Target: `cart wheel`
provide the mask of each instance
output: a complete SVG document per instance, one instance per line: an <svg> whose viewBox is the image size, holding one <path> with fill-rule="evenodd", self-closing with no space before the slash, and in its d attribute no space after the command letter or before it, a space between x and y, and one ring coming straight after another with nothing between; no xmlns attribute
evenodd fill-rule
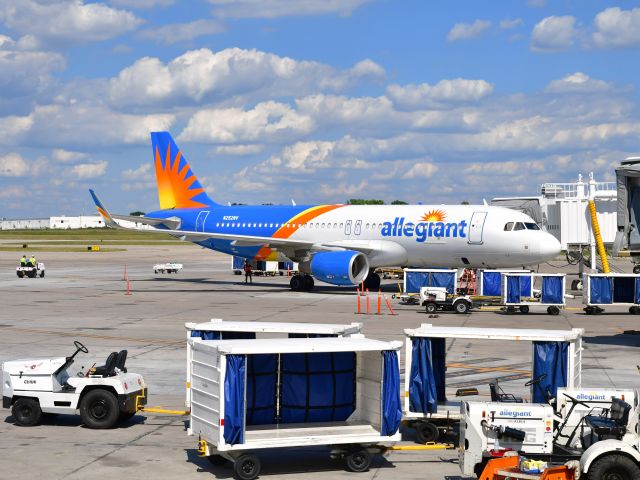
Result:
<svg viewBox="0 0 640 480"><path fill-rule="evenodd" d="M261 466L258 458L253 454L244 454L237 458L233 466L234 476L237 480L253 480L259 475Z"/></svg>
<svg viewBox="0 0 640 480"><path fill-rule="evenodd" d="M524 314L525 314L529 313L529 309L530 310L528 305L522 305L524 306L519 306L519 311Z"/></svg>
<svg viewBox="0 0 640 480"><path fill-rule="evenodd" d="M631 313L635 315L636 315L640 314L640 307L636 306L635 305L633 313L632 311Z"/></svg>
<svg viewBox="0 0 640 480"><path fill-rule="evenodd" d="M18 271L17 274L18 278L23 278L24 276L24 272L22 271Z"/></svg>
<svg viewBox="0 0 640 480"><path fill-rule="evenodd" d="M635 265L633 268L633 273L635 274L639 274L640 272L640 265Z"/></svg>
<svg viewBox="0 0 640 480"><path fill-rule="evenodd" d="M550 315L556 316L557 315L560 313L560 309L556 306L549 306L547 309L547 313Z"/></svg>
<svg viewBox="0 0 640 480"><path fill-rule="evenodd" d="M464 300L460 300L454 304L454 309L456 313L461 314L466 314L469 312L470 306L468 302Z"/></svg>
<svg viewBox="0 0 640 480"><path fill-rule="evenodd" d="M346 461L347 469L352 472L364 472L369 470L371 464L372 458L371 454L365 449L361 449L352 452L347 455L345 459Z"/></svg>
<svg viewBox="0 0 640 480"><path fill-rule="evenodd" d="M640 468L634 460L624 455L610 454L596 460L591 466L589 470L589 478L597 479L616 480L634 480L640 477Z"/></svg>
<svg viewBox="0 0 640 480"><path fill-rule="evenodd" d="M604 311L604 309L596 306L595 308L594 306L594 314L598 315L603 313Z"/></svg>
<svg viewBox="0 0 640 480"><path fill-rule="evenodd" d="M439 437L439 431L437 427L432 423L428 422L420 422L415 425L416 433L416 437L417 443L424 444L437 441Z"/></svg>
<svg viewBox="0 0 640 480"><path fill-rule="evenodd" d="M42 279L45 275L45 271L41 271L40 274L40 276Z"/></svg>
<svg viewBox="0 0 640 480"><path fill-rule="evenodd" d="M216 455L211 455L207 457L210 463L215 466L224 466L228 461L226 458L220 455L214 454Z"/></svg>
<svg viewBox="0 0 640 480"><path fill-rule="evenodd" d="M586 315L590 315L594 314L594 307L590 306L586 306L584 310Z"/></svg>
<svg viewBox="0 0 640 480"><path fill-rule="evenodd" d="M117 400L114 394L109 391L102 389L96 389L89 392L81 399L79 408L82 421L86 427L93 429L107 429L112 427L117 422L120 413Z"/></svg>
<svg viewBox="0 0 640 480"><path fill-rule="evenodd" d="M437 310L437 306L435 303L431 302L427 303L425 308L427 313L431 314L436 312Z"/></svg>
<svg viewBox="0 0 640 480"><path fill-rule="evenodd" d="M42 412L38 401L32 398L19 398L14 403L11 411L16 425L23 426L34 426L38 424L42 416Z"/></svg>

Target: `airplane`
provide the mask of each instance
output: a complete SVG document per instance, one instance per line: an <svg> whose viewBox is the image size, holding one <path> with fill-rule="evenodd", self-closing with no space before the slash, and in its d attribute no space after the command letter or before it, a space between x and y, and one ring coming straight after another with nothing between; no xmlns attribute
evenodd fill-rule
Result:
<svg viewBox="0 0 640 480"><path fill-rule="evenodd" d="M143 216L111 215L94 192L90 191L97 208L108 227L131 228L146 232L161 231L180 239L214 250L248 259L298 262L300 273L291 277L290 286L293 291L308 291L314 288L314 278L333 285L360 285L374 292L380 285L380 276L373 271L378 267L395 266L469 268L493 268L520 267L537 264L553 259L560 253L560 244L555 237L544 231L526 214L502 207L483 205L351 205L339 204L313 205L223 206L210 199L171 136L168 132L151 132L160 209ZM117 220L123 220L145 224L152 227L124 227Z"/></svg>

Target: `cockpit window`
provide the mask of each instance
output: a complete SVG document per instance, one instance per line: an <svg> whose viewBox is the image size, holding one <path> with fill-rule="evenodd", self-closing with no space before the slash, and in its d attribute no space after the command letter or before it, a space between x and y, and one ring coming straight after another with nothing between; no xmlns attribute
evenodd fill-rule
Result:
<svg viewBox="0 0 640 480"><path fill-rule="evenodd" d="M540 230L540 227L535 223L529 222L525 222L525 225L528 230Z"/></svg>
<svg viewBox="0 0 640 480"><path fill-rule="evenodd" d="M523 230L525 229L525 225L521 222L517 222L514 227L513 231Z"/></svg>
<svg viewBox="0 0 640 480"><path fill-rule="evenodd" d="M513 222L509 222L505 225L504 230L505 231L511 231L513 228L514 223Z"/></svg>

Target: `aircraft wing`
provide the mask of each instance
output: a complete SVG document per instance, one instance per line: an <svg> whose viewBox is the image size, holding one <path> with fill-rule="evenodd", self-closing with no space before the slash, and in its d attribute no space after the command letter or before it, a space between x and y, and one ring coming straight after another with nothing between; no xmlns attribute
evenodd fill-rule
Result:
<svg viewBox="0 0 640 480"><path fill-rule="evenodd" d="M274 248L283 247L294 248L298 250L321 251L353 250L368 254L376 250L365 244L360 245L349 241L341 242L330 242L326 243L286 238L280 238L246 235L178 230L180 223L179 219L166 219L120 215L111 215L99 199L93 190L89 190L99 213L104 219L107 226L114 228L140 231L145 232L165 233L185 241L200 242L209 239L230 240L234 246L262 246ZM161 224L165 225L169 229L159 228L148 229L135 226L131 227L126 227L118 223L117 219L145 224L154 227Z"/></svg>

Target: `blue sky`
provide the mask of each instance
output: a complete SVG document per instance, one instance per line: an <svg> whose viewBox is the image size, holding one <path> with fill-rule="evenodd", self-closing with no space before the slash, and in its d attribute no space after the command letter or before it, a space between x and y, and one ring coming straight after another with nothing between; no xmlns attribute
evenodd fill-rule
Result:
<svg viewBox="0 0 640 480"><path fill-rule="evenodd" d="M628 155L640 154L639 76L640 4L635 2L514 0L440 2L419 0L113 0L102 3L77 0L0 0L0 218L35 217L93 211L87 188L94 187L113 211L155 210L157 199L148 132L169 129L210 195L219 202L268 203L308 203L341 202L354 197L434 203L478 202L494 196L534 194L540 182L569 181L593 169L598 179L612 180L614 165Z"/></svg>

